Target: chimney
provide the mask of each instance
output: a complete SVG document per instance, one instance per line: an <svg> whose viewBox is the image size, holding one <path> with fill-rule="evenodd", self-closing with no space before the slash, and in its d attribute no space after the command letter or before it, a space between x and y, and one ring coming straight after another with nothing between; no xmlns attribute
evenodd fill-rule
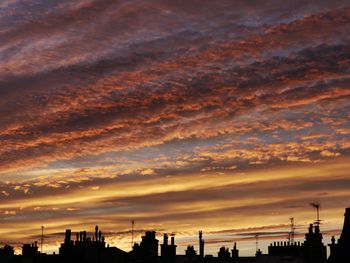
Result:
<svg viewBox="0 0 350 263"><path fill-rule="evenodd" d="M313 224L310 224L309 227L308 232L309 230L309 234L312 234L313 232Z"/></svg>
<svg viewBox="0 0 350 263"><path fill-rule="evenodd" d="M71 230L70 229L66 229L65 236L64 244L65 242L65 244L69 244L71 241Z"/></svg>
<svg viewBox="0 0 350 263"><path fill-rule="evenodd" d="M164 245L168 245L168 234L164 234L163 237L163 243Z"/></svg>
<svg viewBox="0 0 350 263"><path fill-rule="evenodd" d="M235 241L234 246L231 252L232 252L232 256L233 260L238 260L239 256L239 249L238 251L236 243Z"/></svg>
<svg viewBox="0 0 350 263"><path fill-rule="evenodd" d="M101 242L102 240L102 231L100 230L98 234L98 241Z"/></svg>
<svg viewBox="0 0 350 263"><path fill-rule="evenodd" d="M95 241L99 240L98 239L98 227L96 224L95 229Z"/></svg>
<svg viewBox="0 0 350 263"><path fill-rule="evenodd" d="M202 231L199 231L199 246L200 254L200 258L203 258L204 256L204 241L202 237L203 237Z"/></svg>

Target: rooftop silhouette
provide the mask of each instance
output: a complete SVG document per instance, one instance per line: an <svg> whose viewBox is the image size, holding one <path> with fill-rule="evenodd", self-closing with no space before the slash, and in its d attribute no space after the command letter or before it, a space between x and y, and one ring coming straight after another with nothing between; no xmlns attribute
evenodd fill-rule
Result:
<svg viewBox="0 0 350 263"><path fill-rule="evenodd" d="M45 254L39 251L38 244L36 241L30 244L23 244L21 255L15 255L13 246L7 245L0 249L0 263L44 263L48 262L59 263L75 263L77 262L88 263L171 263L263 263L273 262L274 263L284 262L307 263L350 263L350 207L345 210L345 215L343 229L338 241L333 236L330 245L330 254L327 258L327 251L326 246L323 242L323 236L321 232L319 219L315 222L309 225L307 232L306 231L304 242L295 242L289 238L289 241L274 241L268 247L267 255L257 247L255 256L251 257L243 257L239 255L239 250L238 245L235 241L231 249L224 246L220 247L217 256L209 255L205 255L205 243L203 230L198 232L198 244L199 254L195 249L196 245L188 245L184 255L177 255L177 246L175 243L175 235L171 233L170 238L168 233L163 233L163 240L160 245L155 231L147 231L141 238L141 243L134 243L131 251L127 252L116 247L112 247L106 244L104 234L97 225L92 236L88 236L86 231L75 232L75 240L72 239L72 233L71 229L67 229L65 233L63 243L60 245L58 254Z"/></svg>

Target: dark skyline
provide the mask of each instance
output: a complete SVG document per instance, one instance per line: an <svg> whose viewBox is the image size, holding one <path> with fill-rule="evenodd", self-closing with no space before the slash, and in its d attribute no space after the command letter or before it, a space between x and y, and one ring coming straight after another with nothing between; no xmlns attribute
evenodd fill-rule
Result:
<svg viewBox="0 0 350 263"><path fill-rule="evenodd" d="M272 241L265 252L259 245L259 237L267 234L263 232L255 232L256 242L255 255L247 256L241 255L236 240L231 247L221 246L217 253L207 254L205 234L202 230L198 231L197 246L190 244L183 253L179 253L175 239L176 233L162 233L163 239L161 243L155 230L147 230L138 243L133 237L134 221L132 227L132 243L129 251L124 251L115 246L106 243L105 234L97 224L93 232L65 230L63 242L59 246L58 253L43 253L43 246L44 237L43 231L39 241L23 244L21 254L17 255L14 252L14 247L8 244L0 248L0 261L6 263L72 263L76 262L85 263L169 263L279 263L287 261L291 263L347 263L350 259L350 207L345 209L342 231L340 235L332 237L329 244L325 244L321 227L322 221L319 216L320 203L310 203L317 210L317 220L309 224L302 241L295 241L295 233L296 227L292 218L288 241Z"/></svg>
<svg viewBox="0 0 350 263"><path fill-rule="evenodd" d="M253 254L254 237L249 236L250 232L261 231L283 238L289 229L289 218L294 216L297 227L304 228L316 218L309 202L319 201L322 205L323 233L326 240L341 231L343 207L350 205L350 150L350 1L303 0L265 0L186 0L3 0L0 6L0 242L28 242L40 234L41 225L45 227L45 251L53 251L62 238L60 231L67 228L86 229L97 222L105 228L107 242L123 249L130 247L130 221L136 220L136 238L148 229L177 234L177 243L182 250L196 238L198 228L206 232L207 249L217 251L217 245L242 240L241 253ZM265 249L271 238L267 235L260 240Z"/></svg>

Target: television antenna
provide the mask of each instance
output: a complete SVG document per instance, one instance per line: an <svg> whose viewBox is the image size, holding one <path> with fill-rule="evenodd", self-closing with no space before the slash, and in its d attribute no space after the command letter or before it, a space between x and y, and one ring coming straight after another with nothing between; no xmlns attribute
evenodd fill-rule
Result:
<svg viewBox="0 0 350 263"><path fill-rule="evenodd" d="M40 249L42 255L43 251L43 247L44 233L44 227L42 224L41 229L41 246L40 244L41 248Z"/></svg>
<svg viewBox="0 0 350 263"><path fill-rule="evenodd" d="M292 216L290 219L290 224L291 230L289 236L289 241L291 245L294 241L295 231L294 219Z"/></svg>
<svg viewBox="0 0 350 263"><path fill-rule="evenodd" d="M132 237L131 242L131 249L133 249L134 241L134 230L135 220L132 220L131 223L132 227L131 232Z"/></svg>
<svg viewBox="0 0 350 263"><path fill-rule="evenodd" d="M316 221L315 222L315 223L318 227L321 223L320 216L320 208L321 206L319 202L313 202L309 204L316 209L317 217Z"/></svg>

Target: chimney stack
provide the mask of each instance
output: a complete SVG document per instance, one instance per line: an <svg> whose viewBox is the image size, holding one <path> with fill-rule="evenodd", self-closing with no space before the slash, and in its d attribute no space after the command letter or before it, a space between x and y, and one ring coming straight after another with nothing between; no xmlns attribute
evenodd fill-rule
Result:
<svg viewBox="0 0 350 263"><path fill-rule="evenodd" d="M165 233L163 236L163 243L164 245L168 245L168 234Z"/></svg>
<svg viewBox="0 0 350 263"><path fill-rule="evenodd" d="M64 243L69 244L71 241L71 230L70 229L66 229L65 238Z"/></svg>
<svg viewBox="0 0 350 263"><path fill-rule="evenodd" d="M202 237L203 237L203 235L202 231L199 231L199 246L200 254L200 258L204 258L204 241Z"/></svg>

